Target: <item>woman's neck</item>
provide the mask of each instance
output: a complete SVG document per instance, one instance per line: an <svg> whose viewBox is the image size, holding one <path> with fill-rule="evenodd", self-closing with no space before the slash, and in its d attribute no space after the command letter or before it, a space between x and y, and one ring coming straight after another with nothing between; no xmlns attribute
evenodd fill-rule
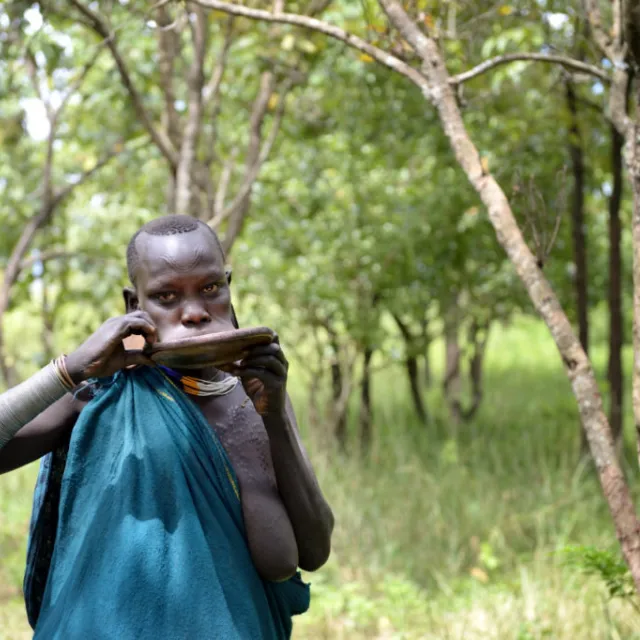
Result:
<svg viewBox="0 0 640 640"><path fill-rule="evenodd" d="M209 381L217 381L222 380L225 376L224 372L214 367L202 367L204 368L192 369L175 369L179 374L183 376L191 377Z"/></svg>

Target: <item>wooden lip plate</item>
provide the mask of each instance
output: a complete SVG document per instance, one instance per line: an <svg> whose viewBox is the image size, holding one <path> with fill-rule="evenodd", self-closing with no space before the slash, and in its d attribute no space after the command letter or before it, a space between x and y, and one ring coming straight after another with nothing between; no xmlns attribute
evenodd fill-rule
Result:
<svg viewBox="0 0 640 640"><path fill-rule="evenodd" d="M275 337L275 333L267 327L254 327L221 332L183 339L171 342L159 343L150 347L146 347L145 351L156 363L179 368L195 368L205 366L215 366L234 362L244 359L251 347L270 344Z"/></svg>

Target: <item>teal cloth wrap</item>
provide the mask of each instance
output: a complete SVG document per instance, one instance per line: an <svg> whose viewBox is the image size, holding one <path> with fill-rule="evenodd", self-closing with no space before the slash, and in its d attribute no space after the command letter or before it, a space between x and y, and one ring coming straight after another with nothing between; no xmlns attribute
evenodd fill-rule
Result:
<svg viewBox="0 0 640 640"><path fill-rule="evenodd" d="M37 487L24 592L36 639L49 640L209 639L234 640L285 639L291 636L292 616L307 611L311 592L298 575L284 583L263 582L252 563L244 527L237 480L226 453L199 409L159 371L142 367L98 382L96 396L87 404L73 430L60 487L55 541L48 566L38 560L44 519L40 511L47 488ZM36 608L30 601L38 570L46 574ZM44 460L45 478L50 476L51 460Z"/></svg>

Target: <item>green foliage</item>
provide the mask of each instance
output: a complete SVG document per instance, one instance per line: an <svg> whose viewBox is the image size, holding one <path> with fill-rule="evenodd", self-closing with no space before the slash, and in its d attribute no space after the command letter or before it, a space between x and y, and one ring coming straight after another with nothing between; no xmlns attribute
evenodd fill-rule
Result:
<svg viewBox="0 0 640 640"><path fill-rule="evenodd" d="M392 361L402 354L389 313L400 313L415 335L427 317L431 334L439 332L441 317L454 305L466 317L509 318L514 311L531 310L519 281L496 240L485 211L458 168L436 118L417 89L394 74L345 51L341 44L291 28L236 20L228 67L222 82L219 116L203 118L203 141L214 141L213 183L232 160L231 191L239 184L249 131L248 122L260 73L273 67L280 81L292 66L309 77L286 99L286 116L274 150L255 185L251 220L231 257L246 319L272 316L293 337L318 331L321 343L327 327L357 351L374 344ZM124 145L124 154L77 189L35 241L36 249L74 253L74 259L45 263L59 344L71 345L105 317L121 310L118 293L124 246L134 226L167 210L168 167L158 149L149 142L109 51L105 47L63 115L54 155L54 186L64 187L115 143ZM505 65L472 81L460 96L467 126L492 172L512 197L513 208L531 246L542 230L530 224L533 216L548 236L560 216L560 231L544 268L571 316L574 308L571 232L567 216L571 186L567 167L568 124L561 70L550 65ZM6 259L28 217L40 207L45 143L28 136L36 93L25 69L24 42L35 54L38 77L60 92L68 88L99 45L94 34L58 2L42 8L18 6L3 25L5 55L0 65L3 124L0 145L0 266ZM479 13L475 4L433 2L412 5L434 29L456 30L444 40L451 72L463 71L485 56L518 50L568 49L581 45L572 27L572 6L522 1L504 4ZM122 2L103 7L117 35L118 47L153 123L166 128L156 22L141 10ZM608 127L593 107L580 106L581 129L589 158L588 191L590 301L596 306L606 292L606 185L609 178ZM327 17L385 46L402 46L387 29L377 2L353 3L334 2ZM181 52L173 73L174 105L183 124L186 111L187 71L193 52L189 29L176 31ZM204 63L210 73L221 49L229 20L214 11L209 15L210 43ZM12 292L13 307L33 305L31 278L25 273ZM576 88L580 98L593 104L600 100L597 83L587 82ZM625 263L630 266L629 236L625 231ZM203 162L212 150L204 143L198 154ZM66 272L69 279L63 287L56 285ZM69 318L81 318L69 330Z"/></svg>
<svg viewBox="0 0 640 640"><path fill-rule="evenodd" d="M570 546L562 550L568 565L578 569L586 574L598 576L605 584L610 598L635 599L637 596L632 577L628 568L618 551L598 549L592 546L579 546Z"/></svg>

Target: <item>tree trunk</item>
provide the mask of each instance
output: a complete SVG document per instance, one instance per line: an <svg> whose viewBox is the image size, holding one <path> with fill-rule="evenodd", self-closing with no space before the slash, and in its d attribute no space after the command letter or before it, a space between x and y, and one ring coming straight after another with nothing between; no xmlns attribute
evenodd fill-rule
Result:
<svg viewBox="0 0 640 640"><path fill-rule="evenodd" d="M348 396L340 360L340 347L336 335L331 335L330 341L333 352L333 358L331 366L332 404L331 411L333 422L332 429L339 446L344 452L347 447L347 414L348 405L347 400Z"/></svg>
<svg viewBox="0 0 640 640"><path fill-rule="evenodd" d="M315 374L312 378L309 388L308 403L308 410L309 426L315 433L320 423L318 406L319 407L318 399L321 380L321 375Z"/></svg>
<svg viewBox="0 0 640 640"><path fill-rule="evenodd" d="M585 175L584 157L581 134L579 127L579 117L575 92L572 84L567 81L567 102L571 118L569 130L569 149L572 165L574 180L574 186L571 213L574 261L576 266L575 283L577 314L579 330L579 338L584 350L588 355L589 349L588 294L587 249L586 227L584 209Z"/></svg>
<svg viewBox="0 0 640 640"><path fill-rule="evenodd" d="M634 355L632 389L632 399L635 427L637 434L638 457L640 460L640 140L638 140L638 124L630 130L629 171L631 180L633 195L632 235L633 241L633 349ZM640 123L640 83L636 85L636 123Z"/></svg>
<svg viewBox="0 0 640 640"><path fill-rule="evenodd" d="M198 207L193 205L196 200L193 177L202 122L202 90L204 83L204 60L207 50L209 30L208 15L201 6L191 7L193 60L187 75L188 101L188 113L182 137L176 174L175 193L175 214L188 215L198 211Z"/></svg>
<svg viewBox="0 0 640 640"><path fill-rule="evenodd" d="M334 411L336 411L343 393L343 388L341 368L336 356L336 360L331 363L332 393L332 398ZM342 449L346 449L346 414L340 413L336 418L334 427L336 439Z"/></svg>
<svg viewBox="0 0 640 640"><path fill-rule="evenodd" d="M469 376L472 396L471 401L468 407L462 410L462 416L465 421L471 420L474 417L481 405L483 397L483 367L489 331L489 321L485 324L481 323L474 319L469 329L468 339L471 351L469 362Z"/></svg>
<svg viewBox="0 0 640 640"><path fill-rule="evenodd" d="M571 81L566 81L566 94L567 104L570 115L569 138L569 152L571 159L574 183L571 211L571 219L574 263L576 268L574 284L575 284L576 308L579 332L579 339L586 354L589 352L588 291L586 232L584 209L585 176L583 147L579 124L579 116L575 91ZM588 455L589 447L584 429L580 423L580 452L582 457Z"/></svg>
<svg viewBox="0 0 640 640"><path fill-rule="evenodd" d="M397 314L392 314L400 331L405 343L405 366L409 383L414 408L419 419L423 424L427 424L428 420L427 412L422 398L419 368L414 337L409 328Z"/></svg>
<svg viewBox="0 0 640 640"><path fill-rule="evenodd" d="M421 423L426 425L429 421L429 419L425 405L422 397L419 376L419 370L418 361L415 356L409 356L406 360L406 367L412 399L417 416Z"/></svg>
<svg viewBox="0 0 640 640"><path fill-rule="evenodd" d="M371 393L371 362L374 351L373 347L367 346L363 355L363 366L361 386L360 432L360 443L362 452L368 452L370 448L372 437L372 416Z"/></svg>
<svg viewBox="0 0 640 640"><path fill-rule="evenodd" d="M460 397L462 389L460 363L461 365L461 352L459 340L459 321L457 311L454 309L447 312L444 320L445 348L445 373L443 383L443 390L452 422L454 427L458 426L462 420L462 410Z"/></svg>
<svg viewBox="0 0 640 640"><path fill-rule="evenodd" d="M429 334L429 325L425 312L425 315L421 323L421 336L423 348L423 380L424 384L427 389L431 387L433 380L431 368L431 363L429 350L431 343L431 338Z"/></svg>
<svg viewBox="0 0 640 640"><path fill-rule="evenodd" d="M269 71L262 72L258 93L254 102L250 119L250 136L245 165L245 174L247 178L260 166L260 158L262 146L264 122L268 109L269 101L276 87L275 74ZM235 241L241 232L250 207L253 185L257 177L257 172L254 177L247 182L247 187L229 217L227 227L221 240L224 252L228 256ZM279 126L274 122L273 126Z"/></svg>
<svg viewBox="0 0 640 640"><path fill-rule="evenodd" d="M608 292L609 314L609 345L608 378L610 393L610 423L615 443L619 444L622 438L623 424L624 381L622 363L622 349L624 341L622 297L622 270L620 210L623 192L623 162L622 155L624 139L612 125L611 129L612 177L613 186L609 204L609 281Z"/></svg>

